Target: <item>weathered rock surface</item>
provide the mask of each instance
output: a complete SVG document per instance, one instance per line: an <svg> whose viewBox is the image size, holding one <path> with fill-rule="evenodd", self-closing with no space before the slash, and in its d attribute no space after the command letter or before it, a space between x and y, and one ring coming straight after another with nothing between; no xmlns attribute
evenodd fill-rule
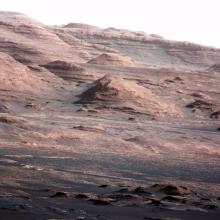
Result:
<svg viewBox="0 0 220 220"><path fill-rule="evenodd" d="M113 54L107 53L106 53L99 55L100 56L94 58L87 62L90 64L95 64L111 66L131 67L139 66L138 65L138 64L130 58L126 56L124 56L117 54L111 53Z"/></svg>
<svg viewBox="0 0 220 220"><path fill-rule="evenodd" d="M141 113L145 113L151 115L172 115L181 116L181 113L177 111L173 103L168 103L164 100L162 100L148 89L144 87L137 85L136 83L118 78L120 77L107 75L102 78L96 81L92 86L92 87L82 94L80 99L78 103L94 104L98 104L100 107L116 109L116 110L123 111Z"/></svg>
<svg viewBox="0 0 220 220"><path fill-rule="evenodd" d="M149 35L143 32L133 32L126 30L111 28L103 29L92 26L87 25L83 25L71 23L71 24L55 29L60 30L68 31L69 36L72 36L85 42L91 44L87 48L87 50L93 53L97 53L97 49L102 51L106 48L110 48L119 52L119 54L125 54L137 62L142 63L148 66L157 67L169 67L185 69L205 69L219 62L220 56L220 50L213 48L194 44L186 42L178 42L166 40L161 37L157 35ZM104 47L94 47L96 45L104 45Z"/></svg>
<svg viewBox="0 0 220 220"><path fill-rule="evenodd" d="M16 57L20 57L20 59L29 60L33 62L42 64L46 61L49 61L57 59L62 59L80 61L84 61L80 56L81 52L71 47L63 41L55 34L51 32L42 24L22 14L13 12L0 12L0 50L12 56Z"/></svg>
<svg viewBox="0 0 220 220"><path fill-rule="evenodd" d="M76 64L72 63L69 63L64 61L56 60L57 61L50 62L42 66L46 68L51 72L55 74L59 77L65 80L70 81L78 78L79 79L84 77L82 76L86 76L86 72L85 69Z"/></svg>
<svg viewBox="0 0 220 220"><path fill-rule="evenodd" d="M42 80L41 76L35 74L26 66L20 63L7 54L1 52L0 55L0 88L1 90L5 90L21 92L39 93L39 94L43 91L49 91L50 89L48 83Z"/></svg>
<svg viewBox="0 0 220 220"><path fill-rule="evenodd" d="M168 41L159 36L113 28L103 29L89 25L71 23L61 26L46 26L19 13L0 12L0 219L40 219L133 220L146 219L219 220L220 164L220 143L219 134L220 101L218 65L220 56L220 50L184 42Z"/></svg>

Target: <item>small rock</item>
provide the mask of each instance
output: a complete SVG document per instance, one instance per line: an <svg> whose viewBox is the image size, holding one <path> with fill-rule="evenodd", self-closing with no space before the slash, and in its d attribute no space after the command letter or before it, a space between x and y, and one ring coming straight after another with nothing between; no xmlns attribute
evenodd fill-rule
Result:
<svg viewBox="0 0 220 220"><path fill-rule="evenodd" d="M150 188L157 190L155 191L159 192L169 195L176 196L180 196L184 195L188 193L188 189L185 187L179 186L179 187L169 184L155 184Z"/></svg>
<svg viewBox="0 0 220 220"><path fill-rule="evenodd" d="M76 197L74 198L83 199L88 199L88 196L84 194L78 194L74 196Z"/></svg>
<svg viewBox="0 0 220 220"><path fill-rule="evenodd" d="M131 121L135 121L135 118L131 117L129 117L128 120Z"/></svg>
<svg viewBox="0 0 220 220"><path fill-rule="evenodd" d="M172 202L176 203L174 202L181 203L186 203L186 199L184 198L177 197L173 196L167 196L163 198L162 197L162 201Z"/></svg>
<svg viewBox="0 0 220 220"><path fill-rule="evenodd" d="M107 188L109 186L107 184L103 184L98 187L102 188Z"/></svg>
<svg viewBox="0 0 220 220"><path fill-rule="evenodd" d="M129 192L128 188L123 188L117 191L117 192L121 193L125 193Z"/></svg>
<svg viewBox="0 0 220 220"><path fill-rule="evenodd" d="M103 206L107 205L110 205L111 203L110 202L106 200L96 199L91 199L88 201L92 201L94 205L98 205L102 206L105 205Z"/></svg>
<svg viewBox="0 0 220 220"><path fill-rule="evenodd" d="M163 82L168 83L174 83L176 81L168 79L167 79Z"/></svg>
<svg viewBox="0 0 220 220"><path fill-rule="evenodd" d="M25 106L26 108L39 109L42 107L38 104L32 103L33 102L28 102Z"/></svg>
<svg viewBox="0 0 220 220"><path fill-rule="evenodd" d="M138 187L132 191L134 192L132 193L141 194L148 194L148 195L152 193L146 191L144 188L145 187Z"/></svg>
<svg viewBox="0 0 220 220"><path fill-rule="evenodd" d="M186 105L187 108L194 108L202 110L211 110L213 106L213 104L207 101L201 100L195 100L195 101Z"/></svg>
<svg viewBox="0 0 220 220"><path fill-rule="evenodd" d="M177 76L177 77L174 78L174 80L178 81L182 81L183 79Z"/></svg>
<svg viewBox="0 0 220 220"><path fill-rule="evenodd" d="M54 195L50 196L50 198L63 197L68 197L67 193L63 192L56 192Z"/></svg>
<svg viewBox="0 0 220 220"><path fill-rule="evenodd" d="M159 200L154 199L150 199L151 201L151 203L149 204L156 206L157 206L161 205L161 201Z"/></svg>
<svg viewBox="0 0 220 220"><path fill-rule="evenodd" d="M210 118L217 119L219 119L220 117L220 111L216 111L212 113L211 112Z"/></svg>

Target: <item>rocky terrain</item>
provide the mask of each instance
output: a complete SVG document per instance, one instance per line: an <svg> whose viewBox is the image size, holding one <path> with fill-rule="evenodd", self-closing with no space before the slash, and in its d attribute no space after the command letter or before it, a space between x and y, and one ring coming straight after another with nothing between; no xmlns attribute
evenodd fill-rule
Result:
<svg viewBox="0 0 220 220"><path fill-rule="evenodd" d="M0 220L50 219L121 220L137 220L141 219L156 220L218 220L220 216L220 113L220 49L208 47L191 43L166 40L157 35L112 28L104 29L84 24L72 23L61 26L46 26L22 14L13 12L0 12Z"/></svg>

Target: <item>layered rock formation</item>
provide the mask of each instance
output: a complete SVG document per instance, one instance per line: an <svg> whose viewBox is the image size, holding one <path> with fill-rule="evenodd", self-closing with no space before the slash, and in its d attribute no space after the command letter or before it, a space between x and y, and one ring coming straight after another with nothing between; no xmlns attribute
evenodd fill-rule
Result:
<svg viewBox="0 0 220 220"><path fill-rule="evenodd" d="M90 64L95 64L111 66L116 66L129 67L133 67L138 66L138 65L136 62L129 57L120 55L119 54L109 53L104 53L94 58L87 62Z"/></svg>
<svg viewBox="0 0 220 220"><path fill-rule="evenodd" d="M1 51L9 54L15 58L19 56L20 58L30 60L33 62L42 64L46 61L49 61L60 58L68 60L83 61L81 57L82 52L78 51L67 44L63 41L55 34L50 31L42 24L36 21L31 19L23 14L11 12L0 12L0 49Z"/></svg>
<svg viewBox="0 0 220 220"><path fill-rule="evenodd" d="M4 53L0 53L0 89L3 90L15 91L24 92L39 93L43 90L48 90L48 84L42 79L31 71L28 67L18 62L14 59L8 55Z"/></svg>
<svg viewBox="0 0 220 220"><path fill-rule="evenodd" d="M131 31L113 28L103 29L92 26L88 26L71 23L71 24L59 28L55 28L57 32L62 32L67 31L69 35L81 40L89 44L87 50L93 53L97 51L94 50L94 45L104 45L105 48L110 48L120 53L129 56L137 62L143 63L148 66L155 67L172 67L184 69L204 69L219 62L220 56L220 50L215 48L210 47L206 47L199 45L187 42L179 42L166 40L161 37L157 35L147 34L143 32L131 32Z"/></svg>
<svg viewBox="0 0 220 220"><path fill-rule="evenodd" d="M82 77L83 74L85 74L85 69L76 64L70 63L63 61L55 60L57 61L50 62L42 66L46 68L50 71L55 74L59 77L67 81L76 79Z"/></svg>
<svg viewBox="0 0 220 220"><path fill-rule="evenodd" d="M102 78L98 80L85 92L81 95L81 99L77 103L90 104L95 104L103 108L111 108L120 111L148 114L153 116L174 115L177 117L181 116L181 111L178 112L174 104L168 101L169 100L162 99L158 96L154 94L148 89L138 85L136 83L124 80L119 78L120 77L107 75Z"/></svg>
<svg viewBox="0 0 220 220"><path fill-rule="evenodd" d="M147 219L168 219L197 220L206 219L219 220L220 207L219 203L220 181L220 147L219 131L220 107L220 77L219 70L220 50L184 42L167 41L160 36L112 28L103 29L89 25L71 23L61 26L46 26L19 13L0 12L0 219L95 219L99 220L120 219L132 220Z"/></svg>

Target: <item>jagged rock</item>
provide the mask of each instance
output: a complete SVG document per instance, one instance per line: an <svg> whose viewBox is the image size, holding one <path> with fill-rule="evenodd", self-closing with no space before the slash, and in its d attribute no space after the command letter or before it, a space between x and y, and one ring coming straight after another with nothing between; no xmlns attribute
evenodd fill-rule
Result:
<svg viewBox="0 0 220 220"><path fill-rule="evenodd" d="M171 103L167 103L163 97L163 100L154 94L148 89L144 87L137 85L136 83L127 81L119 78L120 77L107 75L102 78L94 82L94 84L86 91L80 95L80 100L76 103L85 104L95 104L101 107L110 108L121 111L135 113L145 113L151 115L157 115L161 116L170 115L174 115L177 117L181 117L181 112L178 112L175 106Z"/></svg>
<svg viewBox="0 0 220 220"><path fill-rule="evenodd" d="M68 197L68 194L65 192L57 192L53 195L49 197L51 198L64 197Z"/></svg>
<svg viewBox="0 0 220 220"><path fill-rule="evenodd" d="M177 186L170 184L155 184L151 186L151 189L156 190L156 192L158 192L173 196L181 196L186 195L190 192L189 191L186 187L182 186Z"/></svg>
<svg viewBox="0 0 220 220"><path fill-rule="evenodd" d="M195 101L185 106L188 108L198 109L203 110L211 110L213 106L213 104L207 101L201 100L195 100Z"/></svg>

